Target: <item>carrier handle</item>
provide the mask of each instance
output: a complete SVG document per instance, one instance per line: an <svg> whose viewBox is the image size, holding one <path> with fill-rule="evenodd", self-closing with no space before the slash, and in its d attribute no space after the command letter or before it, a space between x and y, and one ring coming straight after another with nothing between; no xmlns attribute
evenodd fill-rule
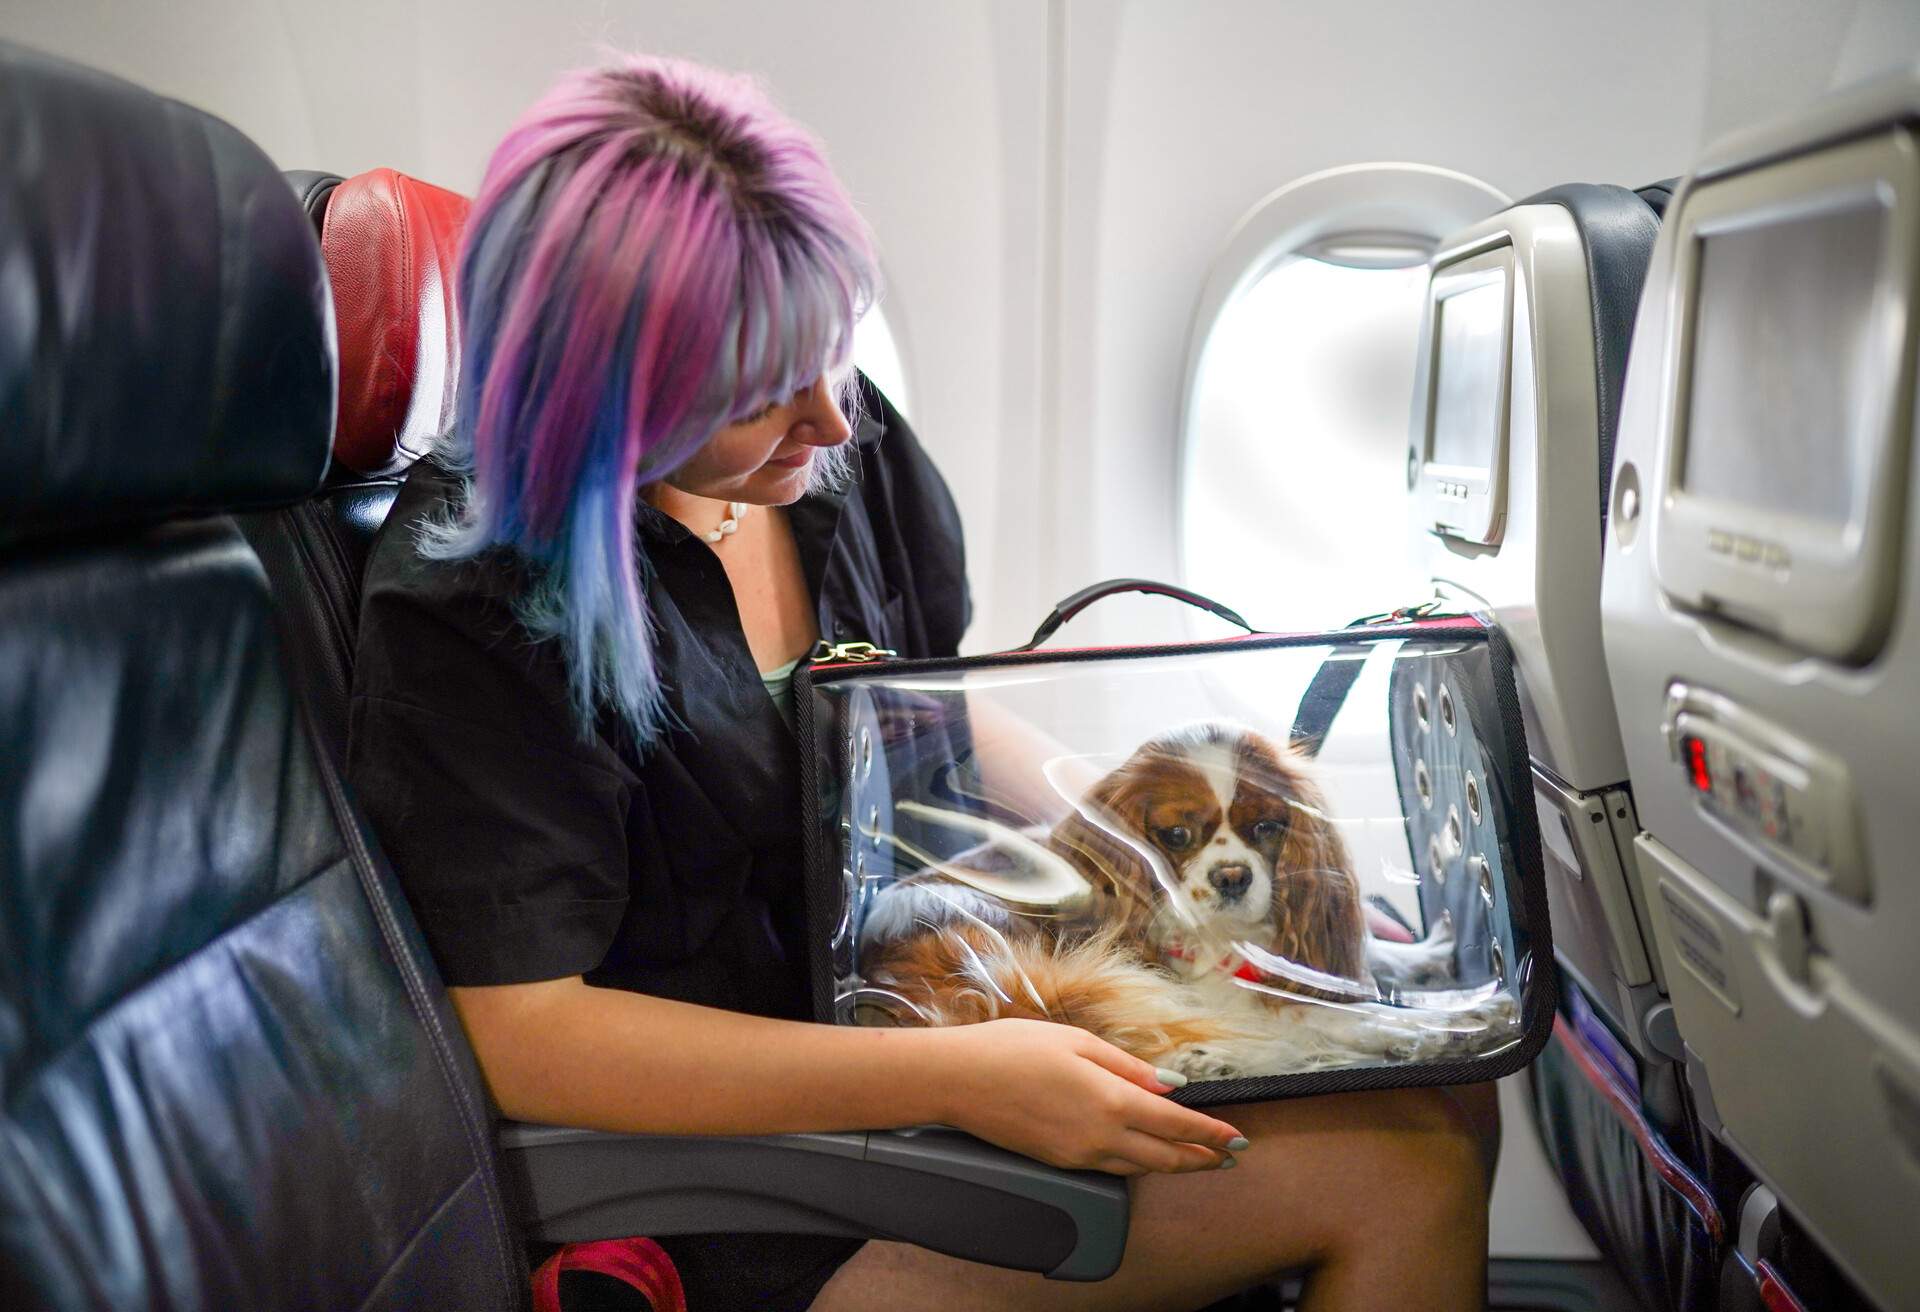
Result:
<svg viewBox="0 0 1920 1312"><path fill-rule="evenodd" d="M1251 633L1259 632L1236 612L1200 594L1168 583L1138 578L1117 578L1089 585L1058 603L1026 644L1011 649L1014 653L1035 650L1066 623L1096 601L1117 594L1135 592L1168 597L1207 611Z"/></svg>

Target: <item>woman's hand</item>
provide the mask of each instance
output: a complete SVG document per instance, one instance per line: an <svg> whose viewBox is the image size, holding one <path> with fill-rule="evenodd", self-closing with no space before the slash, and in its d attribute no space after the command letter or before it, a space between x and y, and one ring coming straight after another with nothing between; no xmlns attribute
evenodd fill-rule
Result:
<svg viewBox="0 0 1920 1312"><path fill-rule="evenodd" d="M1174 1086L1161 1081L1151 1065L1084 1031L1069 1026L1034 1020L1007 1019L926 1032L927 1039L938 1037L937 1056L926 1073L940 1084L941 1120L988 1141L1058 1167L1102 1170L1121 1175L1213 1169L1233 1164L1229 1153L1247 1145L1234 1127L1201 1112L1174 1104L1162 1096Z"/></svg>

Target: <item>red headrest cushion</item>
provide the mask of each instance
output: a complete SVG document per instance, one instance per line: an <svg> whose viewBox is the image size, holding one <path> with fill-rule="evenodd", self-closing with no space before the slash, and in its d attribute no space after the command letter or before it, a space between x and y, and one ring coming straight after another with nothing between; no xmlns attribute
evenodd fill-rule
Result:
<svg viewBox="0 0 1920 1312"><path fill-rule="evenodd" d="M321 244L332 286L338 328L340 396L333 455L342 466L361 474L379 473L420 458L444 430L453 413L459 358L459 334L455 298L457 251L469 204L468 199L385 168L346 179L332 192L323 221Z"/></svg>

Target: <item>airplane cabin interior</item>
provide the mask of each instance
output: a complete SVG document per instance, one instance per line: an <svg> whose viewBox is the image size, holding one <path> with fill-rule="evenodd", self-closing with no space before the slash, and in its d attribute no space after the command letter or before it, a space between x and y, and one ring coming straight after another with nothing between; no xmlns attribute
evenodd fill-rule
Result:
<svg viewBox="0 0 1920 1312"><path fill-rule="evenodd" d="M1504 1312L1904 1312L1920 1303L1920 296L1920 8L1905 0L1621 0L1614 4L1077 0L337 0L0 0L0 1308L25 1312L833 1308L1500 1309ZM1102 1145L1045 1148L997 1100ZM1472 1149L1440 1165L1416 1110ZM1436 1223L1438 1178L1470 1200Z"/></svg>

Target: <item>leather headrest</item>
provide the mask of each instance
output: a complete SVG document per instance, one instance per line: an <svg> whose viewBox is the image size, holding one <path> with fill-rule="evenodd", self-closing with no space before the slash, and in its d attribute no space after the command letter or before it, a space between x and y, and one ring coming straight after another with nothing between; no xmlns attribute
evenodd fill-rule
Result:
<svg viewBox="0 0 1920 1312"><path fill-rule="evenodd" d="M327 202L321 241L334 293L340 344L340 403L333 451L340 464L361 474L376 474L426 455L452 418L458 372L460 339L455 295L458 248L469 205L466 198L388 169L376 169L338 183Z"/></svg>
<svg viewBox="0 0 1920 1312"><path fill-rule="evenodd" d="M98 525L284 504L313 493L326 473L335 394L332 308L318 246L298 202L261 150L224 121L106 75L0 41L0 470L0 539L79 530Z"/></svg>

